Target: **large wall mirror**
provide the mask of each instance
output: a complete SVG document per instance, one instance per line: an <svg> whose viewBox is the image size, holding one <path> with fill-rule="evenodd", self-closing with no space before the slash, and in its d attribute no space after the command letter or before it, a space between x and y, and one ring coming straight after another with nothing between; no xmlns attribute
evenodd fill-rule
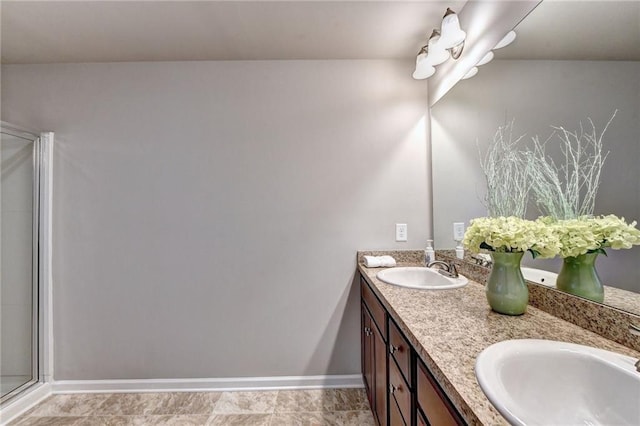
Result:
<svg viewBox="0 0 640 426"><path fill-rule="evenodd" d="M479 161L479 150L484 151L499 127L514 119L514 136L526 135L525 141L538 134L543 139L550 135L552 125L575 129L590 118L600 133L615 111L617 112L603 139L604 151L610 151L603 170L595 208L595 214L613 214L640 221L640 1L567 2L545 0L515 28L518 35L514 43L495 52L495 60L479 68L479 73L471 79L461 81L432 107L432 137L434 232L436 249L453 249L452 222L467 222L474 217L487 216L482 201L486 188ZM608 250L608 256L599 256L596 266L603 283L613 289L605 292L605 303L640 315L640 245L628 250ZM559 272L561 259L547 261L533 260L528 254L523 262L525 266ZM536 217L539 213L532 207L527 216Z"/></svg>

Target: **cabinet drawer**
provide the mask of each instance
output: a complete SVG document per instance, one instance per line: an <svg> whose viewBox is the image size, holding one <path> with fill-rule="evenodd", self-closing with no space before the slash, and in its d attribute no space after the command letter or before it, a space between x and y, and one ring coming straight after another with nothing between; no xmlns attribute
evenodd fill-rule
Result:
<svg viewBox="0 0 640 426"><path fill-rule="evenodd" d="M417 410L416 415L416 422L417 426L427 426L427 422L420 410Z"/></svg>
<svg viewBox="0 0 640 426"><path fill-rule="evenodd" d="M406 424L410 424L411 420L411 394L402 375L395 362L392 358L389 358L388 364L389 366L389 391L390 399L389 404L397 403L400 412Z"/></svg>
<svg viewBox="0 0 640 426"><path fill-rule="evenodd" d="M409 423L406 423L394 398L392 397L389 402L389 426L405 426Z"/></svg>
<svg viewBox="0 0 640 426"><path fill-rule="evenodd" d="M409 344L393 320L389 319L389 352L396 361L403 376L410 388L412 388L410 364L411 360L410 353L410 348Z"/></svg>
<svg viewBox="0 0 640 426"><path fill-rule="evenodd" d="M465 424L455 410L455 409L447 399L446 395L442 392L426 367L422 362L418 362L417 371L417 400L419 405L426 417L429 424L441 426L451 426Z"/></svg>
<svg viewBox="0 0 640 426"><path fill-rule="evenodd" d="M373 319L380 331L385 342L387 341L387 333L385 313L385 309L380 303L377 298L364 279L361 276L361 296L370 312Z"/></svg>

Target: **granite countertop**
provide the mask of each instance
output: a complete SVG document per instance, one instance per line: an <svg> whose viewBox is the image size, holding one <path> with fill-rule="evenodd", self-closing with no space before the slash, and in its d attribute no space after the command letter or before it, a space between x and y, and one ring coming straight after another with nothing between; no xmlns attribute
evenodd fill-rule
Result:
<svg viewBox="0 0 640 426"><path fill-rule="evenodd" d="M469 424L480 424L489 425L508 424L488 400L477 383L474 371L475 361L480 352L490 345L504 340L530 338L564 341L596 347L639 358L640 353L530 306L524 315L515 317L498 314L490 310L481 284L471 280L465 287L451 290L416 290L389 285L377 279L375 274L384 268L367 268L359 263L359 269L424 361L449 397ZM423 266L411 261L400 261L397 266Z"/></svg>
<svg viewBox="0 0 640 426"><path fill-rule="evenodd" d="M635 314L640 315L640 294L634 292L605 285L605 298L603 304L622 310Z"/></svg>

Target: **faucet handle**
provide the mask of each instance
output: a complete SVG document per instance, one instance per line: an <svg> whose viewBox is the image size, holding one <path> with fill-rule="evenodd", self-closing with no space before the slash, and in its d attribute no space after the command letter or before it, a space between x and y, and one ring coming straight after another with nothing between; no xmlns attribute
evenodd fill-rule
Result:
<svg viewBox="0 0 640 426"><path fill-rule="evenodd" d="M449 273L454 277L458 277L458 272L454 262L452 261L450 262L449 263Z"/></svg>

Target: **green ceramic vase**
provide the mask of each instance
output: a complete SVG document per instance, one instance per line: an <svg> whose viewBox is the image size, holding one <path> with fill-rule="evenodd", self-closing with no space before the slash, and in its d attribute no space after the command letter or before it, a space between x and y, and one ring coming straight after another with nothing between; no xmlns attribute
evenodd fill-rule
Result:
<svg viewBox="0 0 640 426"><path fill-rule="evenodd" d="M507 253L491 252L491 256L493 261L492 269L486 287L486 294L490 307L496 312L508 315L522 315L526 310L529 296L528 289L521 271L520 263L524 253L520 252Z"/></svg>
<svg viewBox="0 0 640 426"><path fill-rule="evenodd" d="M595 268L595 263L598 253L587 253L576 257L567 257L563 259L563 266L557 278L556 285L559 290L601 303L604 301L604 289Z"/></svg>

